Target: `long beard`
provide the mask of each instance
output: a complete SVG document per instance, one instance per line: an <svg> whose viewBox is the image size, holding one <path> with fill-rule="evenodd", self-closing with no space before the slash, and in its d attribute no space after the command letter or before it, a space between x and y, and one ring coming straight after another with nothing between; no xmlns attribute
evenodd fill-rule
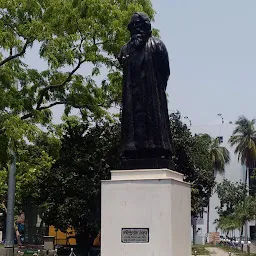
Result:
<svg viewBox="0 0 256 256"><path fill-rule="evenodd" d="M141 34L134 34L133 36L132 34L131 40L131 44L136 48L138 48L144 45L145 45L146 41L146 39L145 35Z"/></svg>

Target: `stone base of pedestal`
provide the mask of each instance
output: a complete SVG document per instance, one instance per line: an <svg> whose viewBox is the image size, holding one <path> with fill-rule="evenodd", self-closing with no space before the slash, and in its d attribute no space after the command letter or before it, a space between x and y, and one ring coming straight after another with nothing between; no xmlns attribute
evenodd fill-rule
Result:
<svg viewBox="0 0 256 256"><path fill-rule="evenodd" d="M101 256L118 256L122 255L129 256L139 256L143 255L148 256L186 256L191 255L191 219L190 215L191 211L191 206L190 185L183 181L183 175L167 169L149 169L147 170L124 170L111 172L111 180L107 181L102 181L102 196L101 239Z"/></svg>

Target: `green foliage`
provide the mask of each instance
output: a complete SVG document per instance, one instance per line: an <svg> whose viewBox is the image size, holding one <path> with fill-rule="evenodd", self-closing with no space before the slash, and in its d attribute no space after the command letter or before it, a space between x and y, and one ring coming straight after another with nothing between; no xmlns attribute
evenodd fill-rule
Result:
<svg viewBox="0 0 256 256"><path fill-rule="evenodd" d="M238 160L240 160L242 164L245 164L247 168L251 167L252 163L256 160L256 131L254 127L255 123L255 120L248 120L246 117L242 116L236 121L236 127L229 141L231 145L232 146L236 146L235 151L236 154L238 154Z"/></svg>
<svg viewBox="0 0 256 256"><path fill-rule="evenodd" d="M180 119L181 117L179 113L172 113L170 116L171 128L173 139L173 145L175 150L174 157L174 161L176 165L176 170L184 174L187 181L192 184L192 196L191 200L192 208L192 215L197 216L199 212L201 212L203 208L207 206L210 197L214 186L215 185L211 159L208 149L210 145L210 140L208 140L208 137L200 136L192 136L190 131L185 124L182 123Z"/></svg>
<svg viewBox="0 0 256 256"><path fill-rule="evenodd" d="M8 172L7 169L3 168L5 169L0 170L0 203L1 203L6 200L6 195L8 187L7 180L8 176Z"/></svg>
<svg viewBox="0 0 256 256"><path fill-rule="evenodd" d="M234 183L226 179L221 183L216 186L216 191L220 200L220 207L217 208L218 213L220 216L224 215L226 216L234 212L237 203L242 201L247 192L247 189L242 182L238 183L239 182Z"/></svg>
<svg viewBox="0 0 256 256"><path fill-rule="evenodd" d="M29 194L34 198L38 197L37 183L43 172L48 173L52 164L59 156L59 141L55 137L60 135L61 130L55 130L56 134L52 136L46 133L42 133L41 128L50 125L52 118L52 107L59 105L64 105L64 119L69 117L72 110L78 109L83 120L97 121L105 118L112 119L108 111L111 106L120 103L121 95L121 79L120 68L115 56L117 55L122 45L128 40L129 36L126 26L133 12L138 11L145 11L153 19L154 13L150 0L86 0L0 0L0 132L0 198L6 198L7 179L8 147L15 151L17 155L17 193L16 197L21 204ZM33 51L34 63L31 67L25 62L28 51ZM106 76L101 82L99 78L102 66L108 70ZM45 62L44 67L37 67L40 60ZM82 73L80 69L86 65L87 73Z"/></svg>
<svg viewBox="0 0 256 256"><path fill-rule="evenodd" d="M51 107L61 104L65 105L65 111L67 115L74 108L80 109L84 119L89 117L100 118L107 114L106 110L114 103L120 103L121 83L119 68L115 58L123 44L128 40L129 36L126 26L133 12L138 11L145 11L153 19L154 13L150 0L134 0L128 1L120 0L116 1L110 0L46 0L38 1L16 0L12 1L0 0L0 7L1 20L0 25L0 47L2 51L0 55L0 82L1 86L0 95L0 114L4 120L13 123L25 125L19 118L25 120L29 118L32 122L46 124L51 118ZM35 66L30 68L23 59L31 48L35 54L35 60L42 58L47 64L47 69L41 71ZM107 68L108 74L101 84L95 83L95 77L99 75L102 65ZM91 72L82 75L77 72L84 63L91 63ZM7 129L4 121L1 125Z"/></svg>
<svg viewBox="0 0 256 256"><path fill-rule="evenodd" d="M8 150L8 138L5 134L1 134L0 137L0 170L4 168L4 166L5 168L9 159Z"/></svg>
<svg viewBox="0 0 256 256"><path fill-rule="evenodd" d="M120 0L116 1L110 0L30 0L0 0L0 94L0 134L4 133L7 139L1 137L0 142L2 157L0 164L6 164L6 146L7 140L11 148L16 149L17 143L27 141L33 142L39 133L38 124L45 126L51 121L52 117L51 107L64 104L66 117L74 109L79 109L83 119L92 121L103 118L112 118L108 111L112 104L119 104L121 96L121 76L118 64L115 57L124 43L128 40L129 36L126 26L133 12L138 11L145 11L153 19L154 13L150 0L132 0L128 1ZM29 66L25 63L28 50L33 52L35 65ZM100 75L103 65L107 70L107 74L101 83L96 77ZM46 66L44 70L35 64L41 59L45 62ZM86 63L88 72L84 74L79 73L79 69Z"/></svg>
<svg viewBox="0 0 256 256"><path fill-rule="evenodd" d="M223 173L225 169L225 165L229 163L230 161L230 154L228 150L224 147L220 146L220 141L218 137L216 138L212 138L207 134L199 134L205 139L203 140L208 141L209 145L209 149L210 156L212 163L212 167L214 171L219 173L221 174Z"/></svg>
<svg viewBox="0 0 256 256"><path fill-rule="evenodd" d="M63 133L62 145L60 153L60 157L53 166L53 168L44 173L39 185L41 193L41 202L46 204L46 210L44 214L44 220L48 224L52 224L64 231L69 225L73 225L78 232L86 232L90 233L96 231L100 228L100 180L110 178L110 169L118 169L120 162L120 123L102 123L92 127L87 122L83 122L75 117L68 117L64 123L56 128L59 133ZM180 114L172 114L170 119L173 136L173 143L175 148L174 159L176 166L176 170L184 173L187 181L192 182L192 212L195 216L207 205L214 183L214 178L210 156L208 150L209 142L200 137L193 137L188 129L180 120Z"/></svg>
<svg viewBox="0 0 256 256"><path fill-rule="evenodd" d="M251 169L249 173L250 173L249 179L250 177L249 184L249 194L253 196L256 196L256 169L254 168L255 169Z"/></svg>
<svg viewBox="0 0 256 256"><path fill-rule="evenodd" d="M219 219L215 221L218 223L218 228L224 231L228 232L235 229L242 229L243 225L248 221L255 220L256 218L256 198L253 196L249 196L247 189L243 183L233 183L225 179L221 184L218 184L217 189L217 193L220 200L220 206L216 208L219 215Z"/></svg>
<svg viewBox="0 0 256 256"><path fill-rule="evenodd" d="M16 179L16 200L17 200L16 204L21 206L28 200L36 200L40 196L39 194L40 192L38 188L38 180L43 174L51 169L53 162L54 164L54 159L45 151L44 151L42 147L35 145L24 145L24 148L18 150L18 157Z"/></svg>
<svg viewBox="0 0 256 256"><path fill-rule="evenodd" d="M227 231L242 227L245 222L250 219L248 212L248 207L250 203L248 202L252 199L247 195L247 189L244 183L239 182L234 183L230 181L225 179L223 182L217 185L216 191L220 200L220 205L216 208L219 215L219 219L217 220L218 226L221 230Z"/></svg>
<svg viewBox="0 0 256 256"><path fill-rule="evenodd" d="M247 187L247 179L249 170L255 162L256 158L256 139L255 120L248 120L245 116L240 116L236 122L236 127L229 141L231 146L235 146L235 153L238 154L238 160L240 160L242 164L246 165L245 184L234 184L225 182L223 186L226 191L218 192L219 197L223 197L222 193L229 193L230 201L227 205L227 209L223 212L222 207L219 208L220 214L219 222L218 226L224 230L230 230L234 228L238 228L243 226L246 222L256 218L252 214L253 211L250 205L254 205L254 197L248 196Z"/></svg>
<svg viewBox="0 0 256 256"><path fill-rule="evenodd" d="M196 255L202 255L207 256L205 255L210 255L209 251L204 247L206 246L200 245L193 245L191 249L192 249L191 254L191 255L195 255L194 254L196 250Z"/></svg>
<svg viewBox="0 0 256 256"><path fill-rule="evenodd" d="M28 200L37 200L40 192L38 186L38 182L41 176L46 172L50 170L52 165L59 154L60 145L60 141L50 133L41 133L35 138L35 142L32 144L27 144L26 142L20 143L18 145L16 153L17 162L16 167L16 207L20 209L24 206L24 203ZM8 169L3 167L0 171L0 202L6 203L7 197L7 191L8 187L7 183L8 173Z"/></svg>
<svg viewBox="0 0 256 256"><path fill-rule="evenodd" d="M40 182L41 198L41 202L45 202L47 206L47 210L44 215L44 220L48 224L52 224L64 231L70 224L74 227L78 233L85 232L94 232L99 230L100 218L100 183L102 179L109 179L110 170L117 166L119 162L120 129L119 124L113 125L107 123L91 127L86 123L77 123L74 119L65 123L62 127L64 135L62 141L62 146L59 159L54 165L52 169L45 172Z"/></svg>

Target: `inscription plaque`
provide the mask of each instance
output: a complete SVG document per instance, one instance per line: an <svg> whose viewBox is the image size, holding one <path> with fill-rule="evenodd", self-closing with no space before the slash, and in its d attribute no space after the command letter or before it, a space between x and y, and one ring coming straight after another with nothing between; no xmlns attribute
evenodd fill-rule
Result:
<svg viewBox="0 0 256 256"><path fill-rule="evenodd" d="M149 228L122 228L121 233L121 242L124 243L148 243L149 241Z"/></svg>

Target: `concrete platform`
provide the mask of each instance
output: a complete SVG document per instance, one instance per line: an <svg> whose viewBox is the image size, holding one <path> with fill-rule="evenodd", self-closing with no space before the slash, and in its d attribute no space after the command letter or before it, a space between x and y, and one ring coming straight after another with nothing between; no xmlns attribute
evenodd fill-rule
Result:
<svg viewBox="0 0 256 256"><path fill-rule="evenodd" d="M102 196L101 200L102 204L101 231L101 256L121 256L119 255L132 256L150 255L159 256L186 256L191 255L191 240L190 236L191 228L191 194L190 185L184 182L182 174L166 169L143 169L141 170L120 170L111 172L111 180L102 181Z"/></svg>

